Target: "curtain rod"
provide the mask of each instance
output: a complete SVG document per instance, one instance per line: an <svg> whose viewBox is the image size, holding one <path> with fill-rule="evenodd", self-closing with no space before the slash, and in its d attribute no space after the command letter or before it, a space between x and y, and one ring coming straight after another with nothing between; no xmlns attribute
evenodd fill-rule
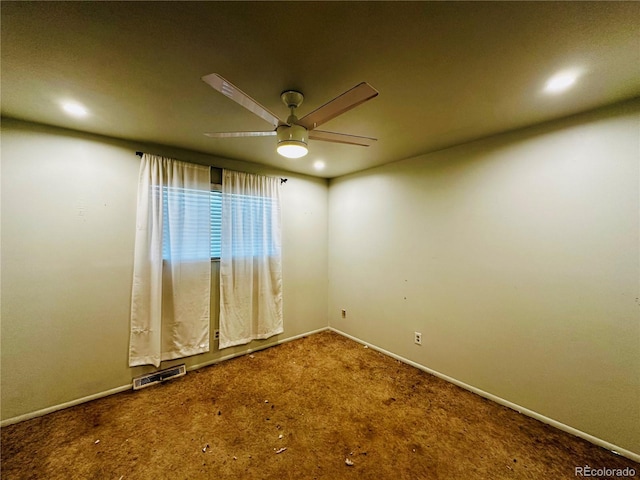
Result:
<svg viewBox="0 0 640 480"><path fill-rule="evenodd" d="M282 178L281 176L280 181L280 183L283 184L287 182L288 180L288 178ZM142 158L143 154L144 153L140 151L136 151L135 154L141 158Z"/></svg>

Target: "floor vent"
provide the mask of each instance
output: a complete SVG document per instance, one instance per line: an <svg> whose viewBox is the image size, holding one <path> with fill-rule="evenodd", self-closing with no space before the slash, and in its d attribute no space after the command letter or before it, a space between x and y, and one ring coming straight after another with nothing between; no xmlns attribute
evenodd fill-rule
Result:
<svg viewBox="0 0 640 480"><path fill-rule="evenodd" d="M160 383L171 378L182 376L186 375L186 368L185 364L184 364L163 370L140 376L133 379L133 389L138 390L157 383Z"/></svg>

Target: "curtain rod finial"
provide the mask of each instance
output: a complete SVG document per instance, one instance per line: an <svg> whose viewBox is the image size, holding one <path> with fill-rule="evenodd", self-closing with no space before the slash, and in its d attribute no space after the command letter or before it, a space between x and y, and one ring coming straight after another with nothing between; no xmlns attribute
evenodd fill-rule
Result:
<svg viewBox="0 0 640 480"><path fill-rule="evenodd" d="M282 184L283 184L287 182L289 180L286 178L280 178L281 185Z"/></svg>

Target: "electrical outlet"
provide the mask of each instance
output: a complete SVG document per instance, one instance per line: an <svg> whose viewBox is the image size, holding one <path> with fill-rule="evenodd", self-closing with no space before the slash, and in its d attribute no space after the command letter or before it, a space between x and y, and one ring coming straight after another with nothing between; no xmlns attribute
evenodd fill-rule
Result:
<svg viewBox="0 0 640 480"><path fill-rule="evenodd" d="M342 318L346 318L347 314L346 310L344 308L343 310L342 308L341 313Z"/></svg>
<svg viewBox="0 0 640 480"><path fill-rule="evenodd" d="M414 343L418 345L422 345L422 334L419 332L414 332Z"/></svg>
<svg viewBox="0 0 640 480"><path fill-rule="evenodd" d="M214 340L219 340L219 330L217 329L215 330L214 331Z"/></svg>

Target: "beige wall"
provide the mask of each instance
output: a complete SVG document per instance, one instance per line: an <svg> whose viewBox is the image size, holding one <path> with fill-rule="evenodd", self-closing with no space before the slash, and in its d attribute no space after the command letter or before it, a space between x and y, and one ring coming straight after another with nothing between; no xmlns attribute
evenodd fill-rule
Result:
<svg viewBox="0 0 640 480"><path fill-rule="evenodd" d="M2 136L1 367L1 404L3 421L130 384L132 377L154 369L149 367L128 368L127 363L130 297L133 256L136 196L139 160L134 151L143 150L184 160L258 173L287 176L288 182L282 187L284 311L285 333L268 340L221 351L214 347L211 352L186 359L187 366L203 364L224 356L269 344L327 326L327 184L325 180L275 171L252 164L214 158L192 152L149 146L3 119ZM212 326L217 327L217 283L214 278L212 305ZM162 365L183 363L184 359Z"/></svg>
<svg viewBox="0 0 640 480"><path fill-rule="evenodd" d="M545 125L498 136L332 180L329 197L329 322L332 327L455 379L628 450L640 454L640 405L639 224L640 102L636 101ZM423 346L413 344L414 330L423 333ZM347 309L347 319L340 318L342 308Z"/></svg>

